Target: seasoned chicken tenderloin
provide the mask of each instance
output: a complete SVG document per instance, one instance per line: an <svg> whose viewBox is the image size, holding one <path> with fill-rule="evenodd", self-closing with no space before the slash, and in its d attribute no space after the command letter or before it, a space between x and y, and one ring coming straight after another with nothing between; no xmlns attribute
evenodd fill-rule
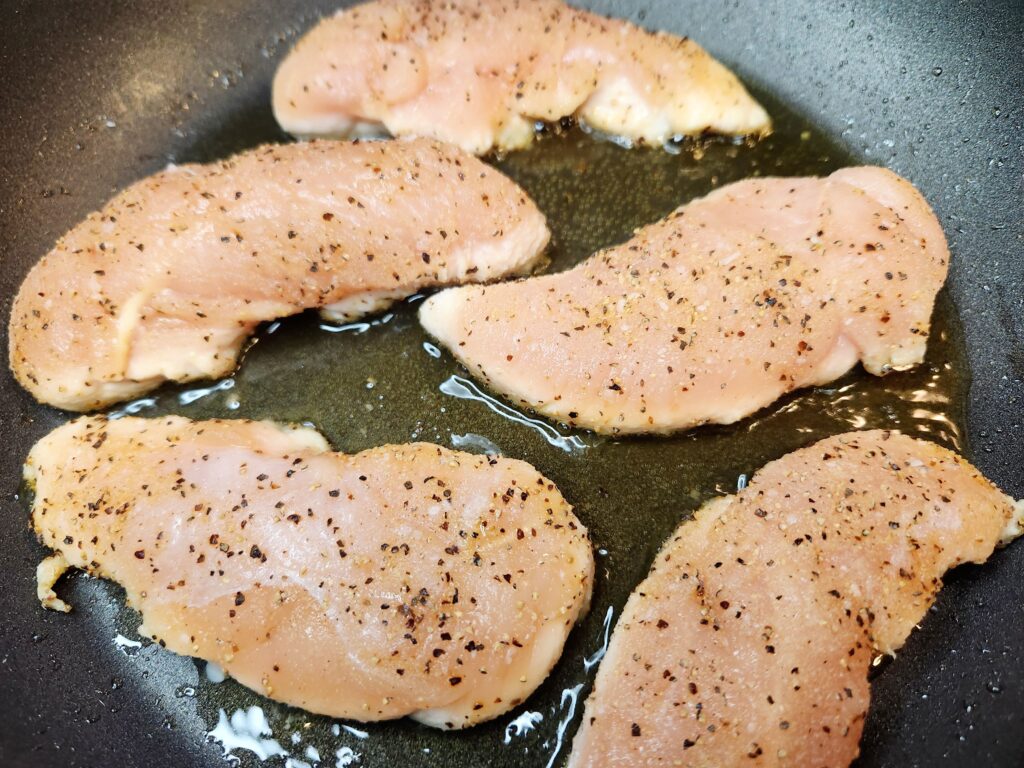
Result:
<svg viewBox="0 0 1024 768"><path fill-rule="evenodd" d="M264 422L83 417L54 431L34 446L24 470L34 489L32 527L54 554L40 566L40 597L49 608L68 609L51 590L64 568L73 567L120 583L145 622L139 630L173 652L213 660L243 684L271 698L321 714L367 721L408 716L438 728L462 728L500 715L522 702L545 678L561 654L566 637L590 601L594 563L587 532L553 484L525 462L456 452L426 443L385 446L349 456L331 452L318 432Z"/></svg>
<svg viewBox="0 0 1024 768"><path fill-rule="evenodd" d="M314 308L335 319L349 319L384 307L423 288L467 281L485 281L528 271L542 253L549 235L544 218L522 189L495 170L459 150L426 140L365 143L326 142L260 147L215 164L174 166L134 184L75 227L29 272L13 304L9 329L9 362L18 381L40 401L69 410L89 410L144 393L166 380L185 381L226 375L233 370L242 346L259 323Z"/></svg>
<svg viewBox="0 0 1024 768"><path fill-rule="evenodd" d="M770 127L769 117L734 75L692 40L669 34L648 32L622 20L611 19L573 8L558 0L376 0L344 9L319 23L300 40L278 69L273 86L273 110L283 129L298 136L357 135L386 131L394 135L432 136L480 155L494 149L517 149L532 143L536 121L554 122L574 116L593 128L631 140L657 145L673 137L711 132L736 135L765 133Z"/></svg>
<svg viewBox="0 0 1024 768"><path fill-rule="evenodd" d="M964 459L937 445L892 432L866 430L828 438L764 466L741 492L706 503L662 548L648 577L635 589L616 625L573 745L570 768L608 768L736 766L843 768L856 758L869 700L868 670L875 656L895 653L932 605L947 570L965 562L981 562L1021 533L1024 505L1004 495Z"/></svg>
<svg viewBox="0 0 1024 768"><path fill-rule="evenodd" d="M862 167L842 169L825 178L759 178L727 185L638 231L630 241L597 253L569 271L485 287L448 288L425 301L420 310L421 323L480 380L517 403L557 421L605 433L663 433L707 423L733 423L795 389L830 383L861 362L874 375L912 367L924 359L934 300L947 275L949 254L941 226L925 200L910 183L884 168Z"/></svg>

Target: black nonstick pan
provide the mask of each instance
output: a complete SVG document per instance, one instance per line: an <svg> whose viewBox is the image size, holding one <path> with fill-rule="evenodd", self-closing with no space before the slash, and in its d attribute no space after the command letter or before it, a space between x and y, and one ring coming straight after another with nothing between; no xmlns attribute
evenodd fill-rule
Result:
<svg viewBox="0 0 1024 768"><path fill-rule="evenodd" d="M816 438L858 427L891 426L959 449L1011 496L1024 497L1024 8L1018 3L767 1L596 0L591 8L696 39L739 74L776 118L776 133L758 145L712 140L630 151L572 129L552 132L532 150L492 160L523 185L548 215L554 234L550 269L561 269L721 183L753 174L822 174L845 164L884 164L914 181L937 211L954 253L949 281L938 302L928 360L919 370L878 380L858 371L827 388L796 395L739 424L660 439L611 440L562 430L505 408L472 384L452 359L428 346L409 302L364 324L332 327L306 315L264 328L235 376L213 386L167 387L133 406L141 415L238 416L312 422L342 451L419 438L479 451L490 444L532 463L557 482L591 532L599 555L593 611L572 636L553 675L524 706L488 725L444 734L404 721L370 726L336 722L269 702L231 682L212 683L205 664L138 642L138 616L125 608L118 587L83 577L68 577L57 589L77 609L68 616L42 611L35 597L34 567L44 553L30 532L20 466L32 443L68 416L35 403L5 370L0 376L3 449L0 455L0 766L223 766L225 738L240 763L285 765L284 752L308 764L378 766L558 766L566 755L606 632L666 535L708 497L735 489L738 476ZM27 270L61 234L125 185L172 162L209 160L264 141L283 140L269 111L269 85L276 64L301 32L338 5L338 0L5 1L0 9L0 292L3 350L10 303ZM877 668L859 766L1024 765L1024 543L1019 542L981 566L955 570L933 610L896 659ZM262 712L268 730L244 744L236 732Z"/></svg>

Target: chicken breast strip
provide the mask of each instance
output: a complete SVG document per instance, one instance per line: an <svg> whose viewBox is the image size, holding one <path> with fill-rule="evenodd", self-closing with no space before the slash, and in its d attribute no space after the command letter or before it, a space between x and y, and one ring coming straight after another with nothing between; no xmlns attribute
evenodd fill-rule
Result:
<svg viewBox="0 0 1024 768"><path fill-rule="evenodd" d="M570 768L662 766L848 766L856 756L869 700L868 668L877 654L894 654L933 603L946 570L964 562L984 562L996 547L1020 535L1024 505L1002 494L963 459L936 445L891 432L853 432L818 442L765 466L741 493L709 502L666 543L648 577L632 594L614 631L573 746Z"/></svg>
<svg viewBox="0 0 1024 768"><path fill-rule="evenodd" d="M949 255L942 229L925 200L907 181L880 167L842 169L826 178L755 178L729 185L680 208L661 221L638 231L630 242L599 252L567 272L493 286L449 289L430 298L420 309L421 324L488 386L552 419L605 433L669 432L705 423L734 423L794 389L832 382L860 362L874 375L907 368L923 361L935 295L946 278Z"/></svg>
<svg viewBox="0 0 1024 768"><path fill-rule="evenodd" d="M367 134L385 130L394 135L432 136L474 153L521 148L533 141L536 121L554 122L573 115L593 128L633 140L659 145L672 137L713 132L736 135L765 133L770 127L769 117L732 74L692 40L664 33L650 33L630 24L572 8L559 0L376 0L343 10L316 25L284 60L274 79L272 108L283 129L298 136Z"/></svg>
<svg viewBox="0 0 1024 768"><path fill-rule="evenodd" d="M241 346L259 323L316 307L335 320L357 317L427 287L466 281L483 281L526 272L541 254L549 236L544 217L521 189L498 172L458 150L425 140L369 143L324 142L262 147L219 163L171 167L129 187L71 231L30 271L15 300L10 321L10 365L20 383L41 401L69 410L88 410L143 393L166 380L181 381L222 376L234 369Z"/></svg>
<svg viewBox="0 0 1024 768"><path fill-rule="evenodd" d="M24 470L35 491L31 523L45 545L57 553L40 567L40 596L50 608L68 609L51 591L63 568L74 567L120 583L145 621L139 632L175 652L215 661L243 684L266 696L324 715L370 721L408 716L437 728L462 728L498 716L522 702L544 680L561 653L567 634L590 603L594 563L587 533L553 484L525 462L455 452L426 443L386 446L349 456L331 452L318 432L263 422L83 417L54 431L34 446Z"/></svg>

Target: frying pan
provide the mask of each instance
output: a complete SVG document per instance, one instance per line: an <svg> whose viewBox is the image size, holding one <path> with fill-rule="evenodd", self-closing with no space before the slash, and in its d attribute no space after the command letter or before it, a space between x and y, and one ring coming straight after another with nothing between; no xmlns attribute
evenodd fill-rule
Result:
<svg viewBox="0 0 1024 768"><path fill-rule="evenodd" d="M1010 495L1024 497L1024 208L1021 201L1024 164L1024 10L1012 0L982 4L915 2L597 0L584 6L692 37L737 71L777 117L780 133L813 127L804 165L777 163L776 172L824 172L842 163L881 163L912 179L938 212L954 254L948 287L941 300L925 369L876 383L857 373L833 388L791 398L751 421L676 438L602 444L575 458L533 423L502 420L463 383L463 399L438 395L437 384L458 372L451 360L416 357L423 339L407 306L366 328L324 329L308 318L264 331L239 373L236 392L165 388L149 411L314 420L339 449L356 450L384 441L448 438L475 429L556 479L601 547L594 611L573 636L553 677L514 716L538 712L536 728L510 729L511 717L464 732L443 735L406 722L369 726L365 739L326 720L270 703L232 683L207 683L202 664L133 642L138 617L123 607L119 588L83 577L69 579L59 588L77 609L68 616L41 611L34 595L34 567L42 553L29 530L19 467L32 443L68 416L36 404L5 371L0 376L3 583L0 594L0 766L223 766L221 746L206 739L221 711L261 705L281 746L300 759L309 744L332 766L345 745L361 758L357 765L557 765L577 724L591 674L583 669L665 535L707 497L813 436L855 426L900 425L959 448ZM269 83L276 64L298 34L338 4L337 0L75 1L5 0L0 30L0 228L3 349L10 303L26 271L62 233L122 187L172 161L208 160L263 141L282 139L269 112ZM876 674L859 766L1022 765L1024 757L1024 544L1016 544L983 565L953 572L936 606L895 661ZM797 151L783 141L757 149L713 145L703 161L570 139L507 159L503 167L524 184L553 219L555 269L613 241L715 183L774 167L756 158ZM917 420L913 393L927 390L929 380L950 397L942 415ZM851 396L864 406L858 420L825 417ZM251 751L234 753L245 764L260 764Z"/></svg>

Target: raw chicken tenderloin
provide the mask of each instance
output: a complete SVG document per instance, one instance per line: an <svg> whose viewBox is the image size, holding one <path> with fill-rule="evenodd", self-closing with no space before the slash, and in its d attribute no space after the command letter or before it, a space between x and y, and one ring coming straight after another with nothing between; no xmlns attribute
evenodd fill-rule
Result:
<svg viewBox="0 0 1024 768"><path fill-rule="evenodd" d="M26 477L36 488L31 522L45 545L57 552L40 567L40 596L49 607L67 609L50 588L68 565L120 583L145 622L141 632L173 651L214 661L245 685L269 697L321 714L367 721L409 716L438 728L462 728L499 715L518 705L544 680L561 653L566 636L589 603L594 565L587 533L553 484L525 462L456 452L425 443L385 446L349 456L331 452L315 430L248 421L191 421L176 416L150 420L82 418L58 429L35 445L26 465Z"/></svg>
<svg viewBox="0 0 1024 768"><path fill-rule="evenodd" d="M376 310L423 288L465 281L483 281L527 271L543 251L549 236L544 217L516 184L469 155L426 140L365 143L327 142L262 147L214 164L171 167L129 187L71 231L30 271L15 300L10 321L10 364L19 382L41 401L69 410L88 410L143 393L166 380L181 381L225 375L234 368L241 346L259 323L317 307L333 318L349 318Z"/></svg>
<svg viewBox="0 0 1024 768"><path fill-rule="evenodd" d="M723 187L639 231L630 242L598 253L567 272L493 286L448 289L432 297L420 308L421 323L482 381L513 400L555 420L605 433L669 432L709 422L733 423L797 388L825 384L843 375L860 361L874 375L907 368L923 361L935 295L945 280L949 256L941 226L923 198L907 181L880 167L842 169L828 177L750 179Z"/></svg>
<svg viewBox="0 0 1024 768"><path fill-rule="evenodd" d="M895 653L932 605L946 570L964 562L984 562L996 547L1020 535L1024 504L1006 497L962 458L936 445L891 432L870 431L831 437L766 465L739 494L710 501L665 544L646 580L632 593L614 632L573 746L570 768L665 766L814 766L818 768L847 766L855 758L869 700L868 670L874 656Z"/></svg>
<svg viewBox="0 0 1024 768"><path fill-rule="evenodd" d="M758 134L769 130L770 118L734 75L691 40L667 34L647 32L625 21L609 19L573 8L558 0L377 0L339 11L304 36L278 69L273 86L273 110L283 129L296 135L358 135L385 129L393 135L432 136L476 153L525 147L533 140L536 121L554 122L573 115L600 131L657 145L673 137L710 131L731 135Z"/></svg>

